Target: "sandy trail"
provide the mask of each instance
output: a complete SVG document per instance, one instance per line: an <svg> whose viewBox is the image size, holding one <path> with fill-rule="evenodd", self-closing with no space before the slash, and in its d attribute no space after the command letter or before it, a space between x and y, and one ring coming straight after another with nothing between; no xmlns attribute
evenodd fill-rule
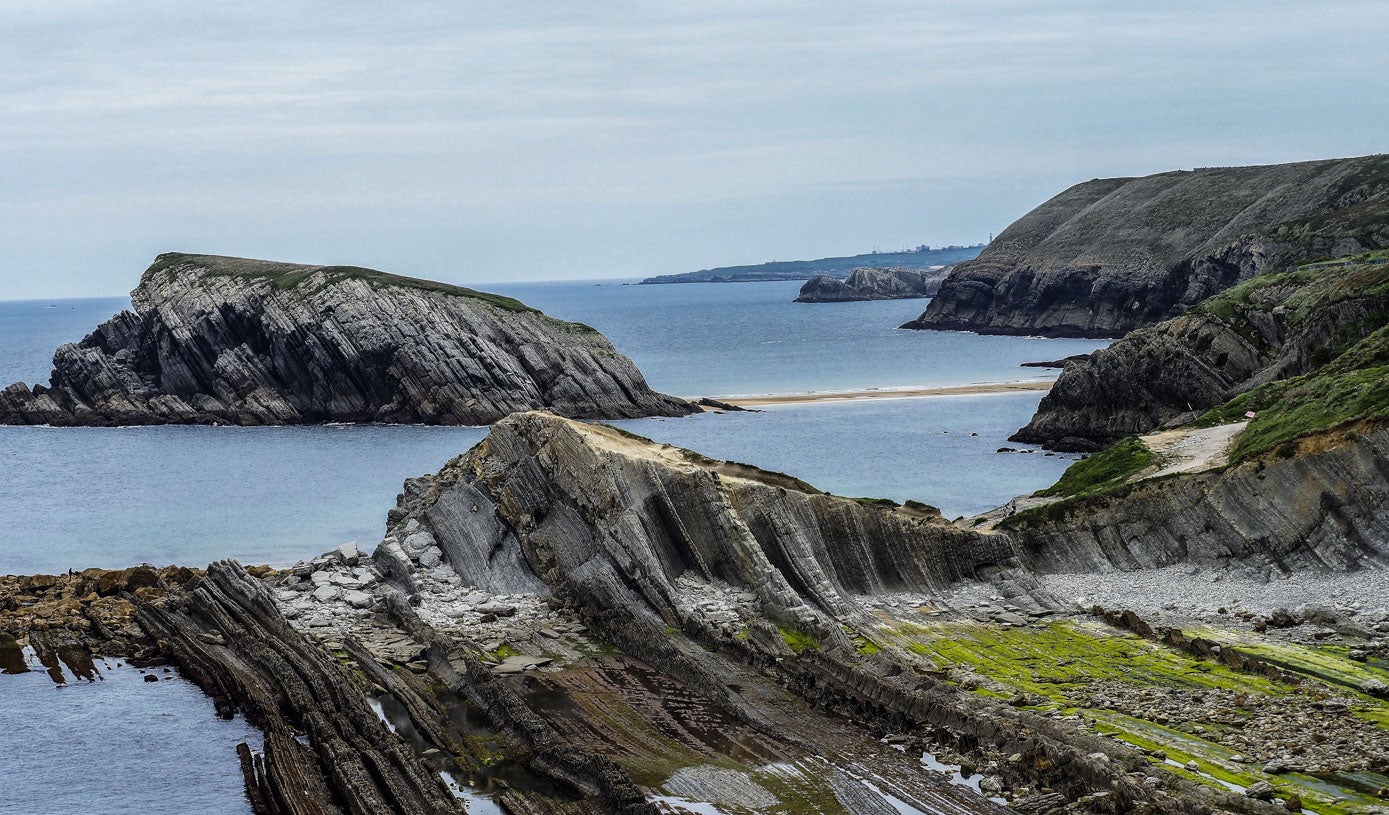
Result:
<svg viewBox="0 0 1389 815"><path fill-rule="evenodd" d="M1228 453L1236 437L1248 425L1246 421L1206 428L1184 428L1151 434L1141 437L1150 450L1163 457L1164 462L1157 471L1141 478L1152 478L1187 472L1198 472L1224 466L1228 459Z"/></svg>
<svg viewBox="0 0 1389 815"><path fill-rule="evenodd" d="M1013 392L1046 391L1052 387L1053 380L1000 383L988 383L971 385L925 388L814 393L722 398L723 402L742 407L755 407L790 404L794 404L931 397L935 396L978 395Z"/></svg>

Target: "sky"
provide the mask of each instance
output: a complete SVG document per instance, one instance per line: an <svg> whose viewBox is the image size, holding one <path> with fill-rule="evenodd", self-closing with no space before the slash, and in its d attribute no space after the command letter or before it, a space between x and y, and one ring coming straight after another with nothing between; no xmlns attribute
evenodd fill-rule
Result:
<svg viewBox="0 0 1389 815"><path fill-rule="evenodd" d="M414 3L0 1L0 299L121 295L129 291L156 254L170 250L361 266L461 283L645 276L711 267L986 240L1045 199L1078 181L1201 166L1257 164L1389 151L1389 5L1381 0L1226 2L782 2Z"/></svg>

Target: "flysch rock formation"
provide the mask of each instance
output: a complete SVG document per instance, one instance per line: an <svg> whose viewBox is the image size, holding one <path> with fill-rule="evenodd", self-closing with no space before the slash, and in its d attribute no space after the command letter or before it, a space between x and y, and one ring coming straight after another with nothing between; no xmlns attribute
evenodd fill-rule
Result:
<svg viewBox="0 0 1389 815"><path fill-rule="evenodd" d="M1389 429L1381 427L1362 432L1320 434L1300 441L1290 455L1266 454L1227 468L1144 480L1116 493L1075 498L1008 518L1000 525L1017 544L1017 555L1033 572L1094 573L1158 569L1182 563L1217 569L1235 567L1268 579L1306 570L1340 572L1389 569Z"/></svg>
<svg viewBox="0 0 1389 815"><path fill-rule="evenodd" d="M952 268L947 266L934 270L921 270L898 267L865 267L854 269L845 281L824 274L813 278L804 284L793 302L814 303L923 298L933 296Z"/></svg>
<svg viewBox="0 0 1389 815"><path fill-rule="evenodd" d="M1184 315L1132 333L1087 358L1068 363L1052 389L1043 397L1033 418L1010 439L1067 451L1095 451L1126 436L1194 419L1203 412L1263 384L1302 375L1326 363L1389 322L1389 257L1371 262L1342 261L1308 266L1291 272L1263 276L1202 303Z"/></svg>
<svg viewBox="0 0 1389 815"><path fill-rule="evenodd" d="M1175 660L1179 704L1194 720L1240 707L1265 779L1312 761L1348 772L1389 771L1389 737L1342 719L1378 690L1369 679L1350 702L1314 688L1267 696L1192 690L1192 676L1265 667L1227 647L1220 666L1193 667L1212 653L1212 641L1158 632L1133 616L1099 613L1097 624L1037 582L1073 566L1099 571L1178 563L1266 567L1265 553L1290 570L1362 568L1385 561L1384 488L1389 442L1381 431L1235 473L1182 474L1153 483L1166 497L1100 506L1092 526L1076 516L998 534L948 523L929 507L831 496L788 476L712 459L607 428L531 411L498 422L484 441L434 474L408 482L371 557L350 545L282 572L217 563L204 572L145 569L0 579L0 666L24 668L27 653L62 672L85 670L91 651L119 649L139 665L164 660L204 688L224 712L242 711L267 732L265 750L241 750L248 791L255 812L461 812L462 802L441 797L464 778L509 813L655 812L980 813L1044 813L1284 813L1294 799L1282 783L1237 790L1203 783L1201 773L1110 737L1071 708L1120 709L1151 718L1152 698L1115 679L1060 678L1078 660L1082 674L1133 657L1143 676L1158 679L1156 660ZM1023 644L1058 637L1101 637L1114 650L1041 662L1028 650L1018 675L987 673L1000 657L973 667L937 661L938 648L981 647L1012 630ZM1288 624L1324 622L1373 637L1335 612L1307 609ZM1272 516L1265 505L1298 490L1313 492ZM1226 546L1181 538L1205 524ZM1322 509L1311 535L1300 512L1311 500ZM1349 734L1306 746L1308 729ZM1114 622L1132 633L1099 634L1095 626ZM1193 514L1191 530L1159 515ZM1296 733L1274 725L1293 714Z"/></svg>
<svg viewBox="0 0 1389 815"><path fill-rule="evenodd" d="M119 313L79 342L57 349L51 383L30 388L17 382L0 392L0 423L66 425L378 423L487 424L515 411L542 408L573 417L618 418L685 415L696 409L683 400L653 392L633 364L590 326L553 319L512 299L454 286L352 267L300 265L224 257L172 253L160 255L131 294L133 310Z"/></svg>
<svg viewBox="0 0 1389 815"><path fill-rule="evenodd" d="M1206 298L1251 277L1308 258L1333 257L1389 246L1389 156L1376 156L1237 168L1203 168L1135 178L1098 179L1078 184L1052 198L1009 226L976 259L958 264L922 314L904 328L974 331L978 333L1111 338L1173 317Z"/></svg>

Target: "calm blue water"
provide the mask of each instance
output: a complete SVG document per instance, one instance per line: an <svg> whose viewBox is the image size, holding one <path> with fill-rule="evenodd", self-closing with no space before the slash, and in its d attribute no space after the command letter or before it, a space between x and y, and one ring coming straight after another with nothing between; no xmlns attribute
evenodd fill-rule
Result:
<svg viewBox="0 0 1389 815"><path fill-rule="evenodd" d="M179 678L147 684L138 670L108 663L99 682L69 681L68 685L56 686L36 663L32 673L0 677L0 778L4 779L0 813L51 815L129 813L206 813L210 815L250 815L234 747L243 740L259 750L261 734L240 718L230 722L216 719L213 703L194 684Z"/></svg>
<svg viewBox="0 0 1389 815"><path fill-rule="evenodd" d="M480 428L369 427L60 429L0 427L0 456L9 465L0 492L0 573L28 573L145 562L199 565L220 557L284 565L353 539L368 547L377 539L403 479L430 472L483 438ZM896 330L892 327L918 314L925 301L793 305L796 283L711 284L646 286L558 282L491 287L559 316L595 325L638 362L655 387L681 395L799 392L1013 380L1038 376L1016 363L1091 350L1099 343ZM629 422L628 429L710 454L786 471L837 494L912 498L939 506L951 516L977 512L1054 481L1066 464L1058 457L997 455L993 452L1010 432L1028 421L1038 396L1019 394L777 407L762 413ZM47 380L53 348L80 336L128 302L112 299L0 303L0 382Z"/></svg>

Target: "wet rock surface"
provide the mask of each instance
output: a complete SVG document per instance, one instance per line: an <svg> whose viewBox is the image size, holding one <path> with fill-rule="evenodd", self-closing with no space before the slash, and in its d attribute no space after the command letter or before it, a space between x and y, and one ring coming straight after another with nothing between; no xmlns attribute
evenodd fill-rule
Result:
<svg viewBox="0 0 1389 815"><path fill-rule="evenodd" d="M687 402L651 391L635 366L592 327L552 319L514 300L458 287L352 267L309 266L243 259L173 253L159 256L131 295L134 311L121 312L78 343L58 348L49 385L30 388L18 383L0 391L0 423L67 425L223 424L262 425L338 422L485 425L515 411L544 407L567 416L613 418L686 415L696 409Z"/></svg>

